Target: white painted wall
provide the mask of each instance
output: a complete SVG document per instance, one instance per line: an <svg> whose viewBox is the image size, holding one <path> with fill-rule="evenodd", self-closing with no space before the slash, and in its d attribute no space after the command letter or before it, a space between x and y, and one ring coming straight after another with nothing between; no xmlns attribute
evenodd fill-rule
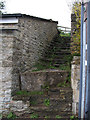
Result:
<svg viewBox="0 0 90 120"><path fill-rule="evenodd" d="M3 23L18 23L18 18L14 17L9 17L11 18L0 18L0 24Z"/></svg>

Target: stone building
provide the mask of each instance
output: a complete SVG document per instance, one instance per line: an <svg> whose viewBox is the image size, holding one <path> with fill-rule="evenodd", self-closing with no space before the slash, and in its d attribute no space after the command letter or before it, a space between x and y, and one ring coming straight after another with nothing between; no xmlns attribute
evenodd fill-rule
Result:
<svg viewBox="0 0 90 120"><path fill-rule="evenodd" d="M8 112L10 108L10 104L12 100L11 94L13 90L14 91L20 90L21 74L22 73L31 69L34 64L42 57L47 46L52 40L54 38L55 38L58 33L57 26L57 22L40 18L27 15L23 14L4 14L3 14L1 19L0 17L0 91L1 89L0 96L0 113L4 112L6 113Z"/></svg>

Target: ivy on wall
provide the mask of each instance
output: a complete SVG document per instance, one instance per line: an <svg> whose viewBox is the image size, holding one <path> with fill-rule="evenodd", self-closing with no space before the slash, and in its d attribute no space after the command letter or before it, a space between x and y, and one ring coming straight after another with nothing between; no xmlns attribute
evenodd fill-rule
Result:
<svg viewBox="0 0 90 120"><path fill-rule="evenodd" d="M71 26L72 27L71 34L71 53L74 55L80 55L80 33L81 19L81 3L74 2L76 3L73 4L72 13L71 20L72 18L71 23L72 21Z"/></svg>

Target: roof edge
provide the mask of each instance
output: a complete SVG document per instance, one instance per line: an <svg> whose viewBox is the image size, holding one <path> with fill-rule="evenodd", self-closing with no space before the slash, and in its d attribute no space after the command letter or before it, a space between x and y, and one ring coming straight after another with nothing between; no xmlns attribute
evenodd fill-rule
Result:
<svg viewBox="0 0 90 120"><path fill-rule="evenodd" d="M2 18L15 17L29 17L35 19L39 19L43 21L54 22L58 24L58 21L54 21L51 19L46 19L34 16L27 15L27 14L16 13L14 14L2 14L0 17Z"/></svg>

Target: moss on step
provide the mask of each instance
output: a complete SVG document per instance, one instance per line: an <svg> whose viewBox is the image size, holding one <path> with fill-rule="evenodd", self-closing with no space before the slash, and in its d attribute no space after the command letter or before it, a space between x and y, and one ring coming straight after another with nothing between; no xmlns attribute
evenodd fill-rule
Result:
<svg viewBox="0 0 90 120"><path fill-rule="evenodd" d="M42 91L30 91L32 92L25 91L18 91L14 94L19 95L24 95L28 96L33 95L43 95L45 93Z"/></svg>

